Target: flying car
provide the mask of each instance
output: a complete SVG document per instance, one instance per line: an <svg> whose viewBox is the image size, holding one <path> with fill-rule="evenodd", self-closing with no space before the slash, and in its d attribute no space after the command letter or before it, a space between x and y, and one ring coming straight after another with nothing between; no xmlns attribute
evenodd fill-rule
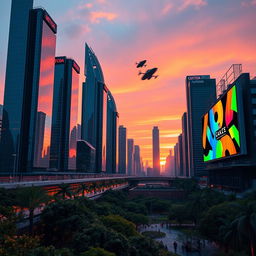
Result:
<svg viewBox="0 0 256 256"><path fill-rule="evenodd" d="M143 60L137 63L136 61L136 63L137 67L136 65L137 68L143 67L146 67L146 64L145 64L147 60Z"/></svg>
<svg viewBox="0 0 256 256"><path fill-rule="evenodd" d="M155 79L159 76L158 75L154 75L154 74L157 70L159 68L151 68L153 69L149 69L144 73L143 73L140 71L138 75L144 74L143 75L141 78L141 80L146 80L146 79L150 80L153 76Z"/></svg>

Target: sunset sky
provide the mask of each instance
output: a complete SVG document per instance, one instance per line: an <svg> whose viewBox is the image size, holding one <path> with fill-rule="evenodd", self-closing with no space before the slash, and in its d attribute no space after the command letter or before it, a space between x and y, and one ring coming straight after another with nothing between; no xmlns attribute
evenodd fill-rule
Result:
<svg viewBox="0 0 256 256"><path fill-rule="evenodd" d="M256 74L256 0L112 0L34 0L34 7L40 6L45 8L58 25L57 42L57 55L65 55L75 59L83 72L84 62L84 47L85 41L91 46L101 63L105 78L105 82L115 98L120 116L119 123L127 127L127 138L133 138L136 144L141 146L141 153L144 161L152 162L152 126L159 126L160 134L161 161L168 155L169 149L173 147L181 130L181 116L186 109L185 78L188 75L209 74L218 81L232 63L243 63L243 72L250 72L253 78ZM1 0L0 9L1 24L0 22L0 104L2 104L3 96L11 0ZM140 80L135 62L143 59L148 59L148 67L158 67L158 78L147 81ZM80 75L80 83L84 82L84 76L82 71Z"/></svg>

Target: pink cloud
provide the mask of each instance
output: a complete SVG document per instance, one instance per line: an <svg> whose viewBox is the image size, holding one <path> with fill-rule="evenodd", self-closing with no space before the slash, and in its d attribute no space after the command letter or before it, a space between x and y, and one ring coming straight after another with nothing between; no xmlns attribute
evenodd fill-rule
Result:
<svg viewBox="0 0 256 256"><path fill-rule="evenodd" d="M106 20L111 21L117 18L118 15L114 13L108 12L90 12L90 21L93 23L99 23L101 19L105 19Z"/></svg>

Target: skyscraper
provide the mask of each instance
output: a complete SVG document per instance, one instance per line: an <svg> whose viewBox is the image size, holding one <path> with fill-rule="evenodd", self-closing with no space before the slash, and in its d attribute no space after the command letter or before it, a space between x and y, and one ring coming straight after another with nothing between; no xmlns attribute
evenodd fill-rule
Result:
<svg viewBox="0 0 256 256"><path fill-rule="evenodd" d="M29 12L33 7L33 0L24 0L26 1L12 0L11 11L9 35L5 82L4 101L3 109L2 132L0 147L1 154L0 155L0 170L10 172L15 168L15 162L16 160L20 166L20 161L17 161L20 155L21 134L22 130L23 102L25 91L25 84L26 66L28 51L27 44L28 46L29 24Z"/></svg>
<svg viewBox="0 0 256 256"><path fill-rule="evenodd" d="M94 53L90 47L86 43L85 48L85 68L84 72L87 80L83 84L82 109L82 117L81 138L89 143L94 147L96 151L94 172L106 171L106 161L107 127L107 97L108 89L105 84L102 70L99 61Z"/></svg>
<svg viewBox="0 0 256 256"><path fill-rule="evenodd" d="M183 164L183 176L189 177L188 157L188 139L187 122L187 114L185 111L182 116L182 146Z"/></svg>
<svg viewBox="0 0 256 256"><path fill-rule="evenodd" d="M118 126L119 114L118 114L114 98L111 93L112 92L108 91L107 112L107 138L106 151L106 171L109 173L116 173L117 159L117 141L118 143L117 132Z"/></svg>
<svg viewBox="0 0 256 256"><path fill-rule="evenodd" d="M134 140L132 139L128 139L127 142L127 173L128 175L132 175L136 174L134 172Z"/></svg>
<svg viewBox="0 0 256 256"><path fill-rule="evenodd" d="M53 110L52 125L51 143L50 152L50 167L61 171L68 170L76 170L76 157L77 153L76 148L77 147L76 142L79 138L77 129L81 125L77 123L79 119L78 115L80 106L78 106L79 98L78 100L79 82L79 78L80 68L76 62L63 56L64 57L55 57L54 94Z"/></svg>
<svg viewBox="0 0 256 256"><path fill-rule="evenodd" d="M139 145L134 145L134 172L136 176L141 176L141 162L140 153L140 149Z"/></svg>
<svg viewBox="0 0 256 256"><path fill-rule="evenodd" d="M184 176L183 160L183 138L181 133L178 137L178 145L179 143L178 151L179 157L178 155L179 167L179 171L178 176Z"/></svg>
<svg viewBox="0 0 256 256"><path fill-rule="evenodd" d="M152 131L153 145L153 170L155 175L158 176L160 175L160 154L159 137L159 130L157 126L154 126Z"/></svg>
<svg viewBox="0 0 256 256"><path fill-rule="evenodd" d="M1 152L5 152L0 156L0 170L9 172L15 170L23 172L37 168L49 168L48 156L50 143L51 131L52 102L54 71L54 62L55 54L57 25L45 10L41 9L36 9L32 10L33 1L28 0L24 1L13 0L12 4L10 28L7 62L3 118L3 126L0 147ZM39 148L37 135L40 134L43 146L42 150ZM43 113L45 114L45 120L44 127L41 126L44 124L37 119L42 117ZM43 161L37 161L41 157Z"/></svg>
<svg viewBox="0 0 256 256"><path fill-rule="evenodd" d="M119 137L118 142L119 140L118 155L118 172L122 174L126 174L126 128L122 125L120 125L119 128Z"/></svg>
<svg viewBox="0 0 256 256"><path fill-rule="evenodd" d="M215 79L211 79L209 75L205 75L201 76L186 76L186 88L187 110L187 116L188 138L188 155L190 176L196 176L198 177L206 174L206 172L203 163L201 139L202 128L201 123L201 119L203 115L214 102L216 99L216 83Z"/></svg>

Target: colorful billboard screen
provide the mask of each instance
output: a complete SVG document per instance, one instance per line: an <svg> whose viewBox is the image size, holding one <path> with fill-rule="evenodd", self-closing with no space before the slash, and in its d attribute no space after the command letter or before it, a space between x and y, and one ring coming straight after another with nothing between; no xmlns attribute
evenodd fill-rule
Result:
<svg viewBox="0 0 256 256"><path fill-rule="evenodd" d="M241 149L240 144L240 135L238 117L237 91L235 84L227 92L203 117L202 130L202 136L203 156L204 162L206 162L217 159L233 156L240 154Z"/></svg>

